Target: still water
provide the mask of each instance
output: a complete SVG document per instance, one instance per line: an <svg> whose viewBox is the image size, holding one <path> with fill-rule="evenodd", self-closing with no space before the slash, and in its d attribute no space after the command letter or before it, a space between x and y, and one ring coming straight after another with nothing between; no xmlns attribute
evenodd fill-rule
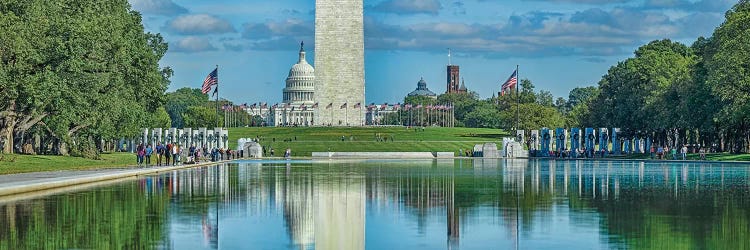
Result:
<svg viewBox="0 0 750 250"><path fill-rule="evenodd" d="M0 249L365 249L750 249L750 167L737 164L506 160L372 160L368 161L242 161L210 167L189 169L65 193L27 199L0 200Z"/></svg>

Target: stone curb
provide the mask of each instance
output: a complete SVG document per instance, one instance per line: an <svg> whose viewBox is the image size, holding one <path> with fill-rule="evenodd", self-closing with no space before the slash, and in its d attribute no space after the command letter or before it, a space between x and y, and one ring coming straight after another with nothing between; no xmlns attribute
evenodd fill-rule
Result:
<svg viewBox="0 0 750 250"><path fill-rule="evenodd" d="M195 164L165 167L158 167L138 169L128 169L114 173L97 173L78 176L72 176L60 177L38 180L21 181L13 184L7 187L0 187L0 197L5 196L44 190L71 186L112 180L131 177L146 175L175 170L189 168L200 167L230 162L234 160L223 160L225 161L210 162Z"/></svg>

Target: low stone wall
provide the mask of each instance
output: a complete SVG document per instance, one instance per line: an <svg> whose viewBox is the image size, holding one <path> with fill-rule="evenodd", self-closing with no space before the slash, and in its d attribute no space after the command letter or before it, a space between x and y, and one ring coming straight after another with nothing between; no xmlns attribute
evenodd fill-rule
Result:
<svg viewBox="0 0 750 250"><path fill-rule="evenodd" d="M313 158L347 158L351 159L356 158L394 159L414 159L437 158L445 158L454 157L453 152L313 152L312 155Z"/></svg>

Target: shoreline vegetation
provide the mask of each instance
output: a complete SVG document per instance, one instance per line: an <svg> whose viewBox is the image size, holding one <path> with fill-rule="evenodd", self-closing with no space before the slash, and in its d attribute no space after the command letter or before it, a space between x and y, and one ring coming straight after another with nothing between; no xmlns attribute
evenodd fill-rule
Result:
<svg viewBox="0 0 750 250"><path fill-rule="evenodd" d="M460 128L418 127L381 127L335 128L320 127L300 128L282 127L278 128L262 127L230 128L230 146L235 149L238 138L258 138L264 147L272 147L275 151L274 157L282 156L285 149L290 147L293 157L311 157L311 152L337 151L342 152L367 152L408 151L418 152L437 151L458 153L458 150L471 150L474 145L488 142L499 143L503 137L510 137L505 131L494 129ZM33 172L72 170L87 170L135 167L135 154L117 152L115 153L101 153L99 160L68 156L8 154L0 154L0 175ZM706 155L706 162L726 161L733 162L750 161L750 154L710 153ZM607 156L605 160L638 160L651 161L649 154L629 154L629 155ZM698 160L699 154L688 154L688 160ZM269 151L263 156L270 157Z"/></svg>

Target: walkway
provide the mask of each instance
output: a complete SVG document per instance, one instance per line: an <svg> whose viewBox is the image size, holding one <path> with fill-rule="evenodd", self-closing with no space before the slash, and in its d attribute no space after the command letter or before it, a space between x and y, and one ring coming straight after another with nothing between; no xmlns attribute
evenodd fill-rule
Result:
<svg viewBox="0 0 750 250"><path fill-rule="evenodd" d="M211 165L230 161L220 161L218 162L208 162L204 163L175 166L135 168L88 170L66 171L40 172L3 175L0 175L0 198L4 196L31 192L93 183L107 181L152 174L180 169Z"/></svg>

